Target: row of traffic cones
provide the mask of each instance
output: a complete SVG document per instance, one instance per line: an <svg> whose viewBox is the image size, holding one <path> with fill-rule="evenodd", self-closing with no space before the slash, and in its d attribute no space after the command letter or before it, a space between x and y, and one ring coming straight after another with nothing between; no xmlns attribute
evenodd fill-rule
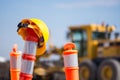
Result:
<svg viewBox="0 0 120 80"><path fill-rule="evenodd" d="M25 42L25 46L24 50L25 49L22 55L22 66L20 65L21 59L20 57L21 53L17 51L17 45L14 45L12 52L10 54L10 66L11 76L11 80L32 80L32 76L34 64L35 58L35 54L37 43L37 39L32 39L34 38L30 39L31 38L27 37ZM79 72L78 63L77 50L73 50L71 49L75 48L75 44L71 43L67 43L66 45L65 43L64 49L65 51L63 52L64 62L65 72L66 76L66 80L79 80L79 77L78 70ZM21 66L21 70L20 68Z"/></svg>
<svg viewBox="0 0 120 80"><path fill-rule="evenodd" d="M21 21L18 25L18 31L17 29L18 34L22 36L23 40L25 40L25 45L24 50L22 56L22 63L21 61L20 54L21 56L20 52L17 51L17 45L14 45L12 52L10 54L10 66L11 76L11 80L32 80L32 76L34 64L34 62L36 58L35 55L36 57L36 49L38 54L41 54L47 49L43 47L47 45L45 45L47 40L48 40L49 36L49 32L47 26L40 20L36 19L32 18L34 19L25 19ZM67 43L64 47L65 51L63 52L64 54L64 63L66 76L66 80L79 80L78 73L78 66L77 51L71 49L75 48L75 44L71 43ZM39 51L38 48L39 47L41 47L41 45L38 46L39 43L43 44L42 47L43 48L39 48ZM22 64L19 63L21 62Z"/></svg>

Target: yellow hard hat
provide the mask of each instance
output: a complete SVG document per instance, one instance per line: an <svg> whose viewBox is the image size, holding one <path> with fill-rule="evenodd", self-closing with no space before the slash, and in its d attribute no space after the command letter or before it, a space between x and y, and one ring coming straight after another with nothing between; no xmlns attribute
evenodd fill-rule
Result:
<svg viewBox="0 0 120 80"><path fill-rule="evenodd" d="M26 31L26 27L31 28L33 29L36 34L40 39L40 42L38 42L38 46L39 45L36 52L36 55L42 55L46 50L46 43L48 40L49 36L49 32L48 28L45 23L41 20L34 18L30 18L32 19L23 19L18 25L18 31L17 29L18 34L22 36L23 40L25 40L25 36L27 35ZM42 38L42 43L41 41Z"/></svg>

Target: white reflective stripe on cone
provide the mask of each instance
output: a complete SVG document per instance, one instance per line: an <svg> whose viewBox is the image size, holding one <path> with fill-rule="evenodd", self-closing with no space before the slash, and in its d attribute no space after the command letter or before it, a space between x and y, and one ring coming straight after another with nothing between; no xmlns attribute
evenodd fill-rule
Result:
<svg viewBox="0 0 120 80"><path fill-rule="evenodd" d="M32 74L33 72L34 65L34 61L28 60L22 60L22 64L21 69L22 67L21 72L29 74Z"/></svg>
<svg viewBox="0 0 120 80"><path fill-rule="evenodd" d="M78 66L78 59L77 54L69 54L71 55L66 55L62 56L64 57L64 66L67 67L73 67Z"/></svg>
<svg viewBox="0 0 120 80"><path fill-rule="evenodd" d="M19 68L20 70L21 64L21 56L10 56L10 68L14 68L17 69Z"/></svg>
<svg viewBox="0 0 120 80"><path fill-rule="evenodd" d="M37 46L37 43L35 42L29 41L25 41L24 52L22 53L35 55Z"/></svg>

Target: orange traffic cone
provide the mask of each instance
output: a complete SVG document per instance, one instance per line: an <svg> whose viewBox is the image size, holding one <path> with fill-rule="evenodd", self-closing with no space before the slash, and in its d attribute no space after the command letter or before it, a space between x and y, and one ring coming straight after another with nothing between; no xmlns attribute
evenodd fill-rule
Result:
<svg viewBox="0 0 120 80"><path fill-rule="evenodd" d="M10 68L11 80L19 80L20 68L21 64L20 66L21 60L20 56L21 58L20 53L21 52L17 52L17 45L15 44L11 53L10 54Z"/></svg>
<svg viewBox="0 0 120 80"><path fill-rule="evenodd" d="M66 51L63 52L64 56L63 54L64 60L65 73L66 75L66 80L79 80L79 76L78 72L79 74L78 69L79 71L78 63L77 50L73 50L71 49L75 48L75 44L71 43L68 43L64 45L64 50Z"/></svg>
<svg viewBox="0 0 120 80"><path fill-rule="evenodd" d="M27 28L26 32L27 30L26 34L27 32L27 36L25 38L25 44L24 51L22 57L22 63L20 76L20 80L32 80L32 75L34 66L34 62L36 58L35 58L37 46L38 40L39 39L32 29L31 28Z"/></svg>

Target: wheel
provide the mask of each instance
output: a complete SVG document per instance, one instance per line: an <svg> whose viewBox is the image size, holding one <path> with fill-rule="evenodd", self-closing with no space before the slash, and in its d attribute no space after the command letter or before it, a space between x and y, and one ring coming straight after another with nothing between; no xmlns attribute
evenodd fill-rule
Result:
<svg viewBox="0 0 120 80"><path fill-rule="evenodd" d="M91 61L90 60L86 60L82 62L79 64L79 69L80 69L79 74L80 76L79 75L80 79L81 80L96 80L96 69L97 69L95 64Z"/></svg>
<svg viewBox="0 0 120 80"><path fill-rule="evenodd" d="M106 60L101 63L98 70L98 80L120 80L120 66L118 61L111 59L107 60Z"/></svg>

